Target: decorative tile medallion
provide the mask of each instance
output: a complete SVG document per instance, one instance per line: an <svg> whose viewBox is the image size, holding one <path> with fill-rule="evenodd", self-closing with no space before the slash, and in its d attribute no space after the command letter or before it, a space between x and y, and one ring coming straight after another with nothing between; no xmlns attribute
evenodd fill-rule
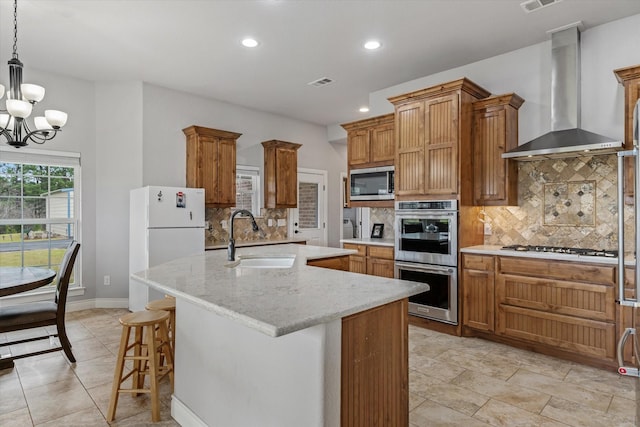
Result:
<svg viewBox="0 0 640 427"><path fill-rule="evenodd" d="M579 181L577 182L551 183L544 184L544 225L561 226L595 226L595 197L596 181Z"/></svg>

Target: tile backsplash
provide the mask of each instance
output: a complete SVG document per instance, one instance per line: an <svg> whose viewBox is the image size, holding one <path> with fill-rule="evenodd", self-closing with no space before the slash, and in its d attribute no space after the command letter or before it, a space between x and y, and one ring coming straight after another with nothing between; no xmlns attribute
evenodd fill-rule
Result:
<svg viewBox="0 0 640 427"><path fill-rule="evenodd" d="M519 162L519 207L484 207L492 227L492 235L485 235L485 244L506 245L521 244L581 247L599 249L617 249L617 156L613 154L587 157ZM633 236L632 211L630 207L625 207L625 229L626 243L630 243Z"/></svg>
<svg viewBox="0 0 640 427"><path fill-rule="evenodd" d="M370 208L370 226L373 227L373 224L378 223L384 224L383 233L383 238L388 239L395 239L394 226L395 216L395 212L393 208ZM371 229L363 236L364 237L369 237L371 234Z"/></svg>
<svg viewBox="0 0 640 427"><path fill-rule="evenodd" d="M266 240L278 240L287 238L287 209L261 209L261 216L256 217L256 222L262 232L254 232L251 225L250 219L237 216L234 222L234 237L236 242L240 242ZM205 220L209 221L210 229L205 231L205 246L211 246L229 243L229 220L232 212L231 208L207 208L205 211ZM285 219L285 225L281 226L277 225L279 219ZM268 226L270 219L273 224ZM222 227L225 220L226 227Z"/></svg>

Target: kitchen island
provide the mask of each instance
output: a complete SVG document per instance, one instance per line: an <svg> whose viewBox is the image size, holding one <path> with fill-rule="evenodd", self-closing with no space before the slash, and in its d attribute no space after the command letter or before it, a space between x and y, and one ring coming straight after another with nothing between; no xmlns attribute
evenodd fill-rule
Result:
<svg viewBox="0 0 640 427"><path fill-rule="evenodd" d="M241 426L315 426L408 424L408 400L407 297L428 290L428 285L309 266L307 262L350 255L352 250L292 244L262 247L239 248L236 254L239 261L228 262L224 251L213 251L172 261L132 275L132 279L176 297L176 368L175 390L172 400L172 415L182 425ZM254 268L252 259L293 260L290 268Z"/></svg>

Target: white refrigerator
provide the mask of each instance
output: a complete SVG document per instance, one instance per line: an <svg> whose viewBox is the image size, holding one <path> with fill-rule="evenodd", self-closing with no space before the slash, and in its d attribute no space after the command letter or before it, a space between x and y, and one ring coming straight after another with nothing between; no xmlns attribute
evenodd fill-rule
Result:
<svg viewBox="0 0 640 427"><path fill-rule="evenodd" d="M149 186L130 191L130 230L129 253L129 275L171 260L190 255L203 253L205 237L204 232L205 218L204 189ZM147 302L164 297L162 293L129 279L129 310L134 311L144 310Z"/></svg>

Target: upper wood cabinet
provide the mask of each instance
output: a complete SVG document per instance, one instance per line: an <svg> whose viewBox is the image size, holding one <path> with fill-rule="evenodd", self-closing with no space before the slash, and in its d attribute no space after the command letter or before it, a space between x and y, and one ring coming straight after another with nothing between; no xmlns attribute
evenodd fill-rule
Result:
<svg viewBox="0 0 640 427"><path fill-rule="evenodd" d="M227 207L234 206L236 202L236 140L243 134L197 126L191 126L182 130L186 136L187 147L186 158L186 187L205 188L205 204L209 207Z"/></svg>
<svg viewBox="0 0 640 427"><path fill-rule="evenodd" d="M297 177L297 150L302 146L299 144L276 140L262 142L264 149L264 200L265 208L293 208L297 207L297 194L298 190Z"/></svg>
<svg viewBox="0 0 640 427"><path fill-rule="evenodd" d="M396 154L395 159L395 200L454 198L458 198L462 204L472 204L473 194L473 182L471 157L472 147L472 102L488 97L490 93L466 78L457 80L388 99L395 107Z"/></svg>
<svg viewBox="0 0 640 427"><path fill-rule="evenodd" d="M348 157L348 165L349 169L383 166L394 164L395 152L394 123L394 114L388 114L386 115L340 125L347 131Z"/></svg>
<svg viewBox="0 0 640 427"><path fill-rule="evenodd" d="M633 66L614 70L618 82L624 86L624 97L625 101L624 110L624 146L625 150L633 150L633 111L637 102L640 97L640 65ZM625 158L625 180L624 184L625 202L628 204L633 204L633 193L634 183L633 179L632 158Z"/></svg>
<svg viewBox="0 0 640 427"><path fill-rule="evenodd" d="M518 110L525 100L513 93L486 98L473 103L473 154L474 204L490 206L507 205L517 205L517 161L509 159L503 159L502 154L518 146Z"/></svg>

